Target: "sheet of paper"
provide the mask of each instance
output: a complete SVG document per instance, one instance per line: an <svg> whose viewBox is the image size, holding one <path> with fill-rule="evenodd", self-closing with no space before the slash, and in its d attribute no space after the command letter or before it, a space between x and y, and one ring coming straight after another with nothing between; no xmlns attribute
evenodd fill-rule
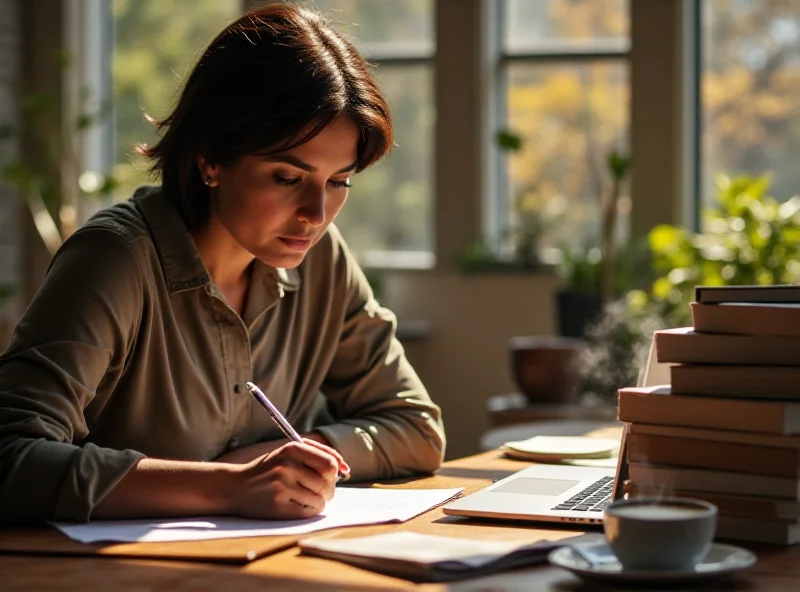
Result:
<svg viewBox="0 0 800 592"><path fill-rule="evenodd" d="M51 524L72 539L85 543L111 541L118 542L162 542L262 536L305 534L325 529L348 526L406 521L456 496L464 488L417 490L393 489L367 489L339 487L323 513L311 519L262 521L228 517L202 517L185 519L97 521L86 523L71 523L55 522Z"/></svg>

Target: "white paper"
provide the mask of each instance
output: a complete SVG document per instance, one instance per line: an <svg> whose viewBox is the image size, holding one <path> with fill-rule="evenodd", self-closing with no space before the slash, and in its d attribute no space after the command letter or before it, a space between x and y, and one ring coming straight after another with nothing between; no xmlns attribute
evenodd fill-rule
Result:
<svg viewBox="0 0 800 592"><path fill-rule="evenodd" d="M83 523L54 522L50 523L71 539L86 543L106 541L123 542L162 542L281 535L305 534L325 529L348 526L406 521L452 498L464 488L419 490L343 488L336 488L334 497L321 514L313 518L297 520L255 520L227 517L200 517L196 518L98 521Z"/></svg>

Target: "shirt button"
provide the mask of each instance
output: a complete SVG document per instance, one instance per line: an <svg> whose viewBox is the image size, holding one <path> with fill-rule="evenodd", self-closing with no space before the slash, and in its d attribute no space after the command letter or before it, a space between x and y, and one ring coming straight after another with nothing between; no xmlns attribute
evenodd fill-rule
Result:
<svg viewBox="0 0 800 592"><path fill-rule="evenodd" d="M234 393L240 393L240 386L238 383L234 385L233 389Z"/></svg>

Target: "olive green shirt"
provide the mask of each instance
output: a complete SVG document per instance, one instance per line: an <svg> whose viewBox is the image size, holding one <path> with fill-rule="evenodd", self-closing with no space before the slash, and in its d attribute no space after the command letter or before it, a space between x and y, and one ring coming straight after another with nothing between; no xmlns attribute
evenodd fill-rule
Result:
<svg viewBox="0 0 800 592"><path fill-rule="evenodd" d="M17 327L7 352L0 359L0 523L90 519L94 507L142 456L207 462L232 449L282 437L281 432L243 386L246 381L255 381L298 430L310 429L319 392L323 393L335 423L317 428L342 453L356 479L380 479L436 470L442 461L445 440L440 412L410 366L395 335L395 317L377 303L363 273L333 225L296 270L273 269L256 260L243 316L231 309L209 275L176 208L156 187L143 187L129 201L98 213L66 242L52 262L45 281Z"/></svg>

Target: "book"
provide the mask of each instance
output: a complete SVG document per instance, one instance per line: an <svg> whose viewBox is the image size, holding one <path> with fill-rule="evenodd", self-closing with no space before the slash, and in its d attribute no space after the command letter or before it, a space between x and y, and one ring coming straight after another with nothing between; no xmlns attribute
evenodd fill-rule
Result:
<svg viewBox="0 0 800 592"><path fill-rule="evenodd" d="M597 438L577 436L535 436L526 440L506 442L501 448L505 456L520 460L528 460L536 462L556 462L579 459L604 459L612 457L619 450L620 440L616 439Z"/></svg>
<svg viewBox="0 0 800 592"><path fill-rule="evenodd" d="M781 285L758 285L736 286L696 286L695 291L695 300L699 303L713 304L717 303L746 302L752 303L763 302L787 302L800 303L800 285L788 284Z"/></svg>
<svg viewBox="0 0 800 592"><path fill-rule="evenodd" d="M730 442L641 434L628 434L628 462L649 463L659 465L708 469L746 474L793 478L800 478L800 449L763 446Z"/></svg>
<svg viewBox="0 0 800 592"><path fill-rule="evenodd" d="M757 335L722 334L697 332L691 327L655 331L657 358L660 363L694 363L764 365L793 365L800 366L800 338L796 337Z"/></svg>
<svg viewBox="0 0 800 592"><path fill-rule="evenodd" d="M800 449L800 437L793 435L786 435L755 433L691 427L634 423L629 425L628 433L639 434L648 434L700 440L709 440L719 442L733 442L743 444L750 444L758 446L763 446Z"/></svg>
<svg viewBox="0 0 800 592"><path fill-rule="evenodd" d="M792 303L763 303L759 304L741 303L704 304L694 302L690 304L694 330L700 332L731 334L768 335L796 337L800 337L800 304Z"/></svg>
<svg viewBox="0 0 800 592"><path fill-rule="evenodd" d="M794 400L800 400L800 367L786 366L757 366L678 364L670 367L671 381L671 390L673 394L686 394L728 397L737 397Z"/></svg>
<svg viewBox="0 0 800 592"><path fill-rule="evenodd" d="M719 515L729 515L771 519L800 519L800 502L777 500L767 498L683 489L676 489L669 495L704 500L717 506ZM628 488L631 497L658 497L662 495L656 487L641 486L632 482Z"/></svg>
<svg viewBox="0 0 800 592"><path fill-rule="evenodd" d="M684 489L787 500L800 502L800 480L790 478L754 475L704 469L673 467L629 462L629 476L631 481L639 485L657 489L664 495L671 495L673 491Z"/></svg>
<svg viewBox="0 0 800 592"><path fill-rule="evenodd" d="M767 543L781 545L792 545L800 542L800 523L793 521L719 515L717 522L716 538L743 541Z"/></svg>
<svg viewBox="0 0 800 592"><path fill-rule="evenodd" d="M800 403L791 402L673 395L670 386L664 385L644 388L632 387L618 390L618 420L634 424L631 429L638 423L693 427L770 434L800 434Z"/></svg>
<svg viewBox="0 0 800 592"><path fill-rule="evenodd" d="M370 570L393 576L421 582L428 581L449 581L467 577L473 577L528 565L545 563L549 552L558 547L573 543L584 536L572 537L557 541L541 540L534 543L522 544L517 542L448 537L404 531L350 538L317 538L301 540L299 546L301 554L336 560Z"/></svg>

